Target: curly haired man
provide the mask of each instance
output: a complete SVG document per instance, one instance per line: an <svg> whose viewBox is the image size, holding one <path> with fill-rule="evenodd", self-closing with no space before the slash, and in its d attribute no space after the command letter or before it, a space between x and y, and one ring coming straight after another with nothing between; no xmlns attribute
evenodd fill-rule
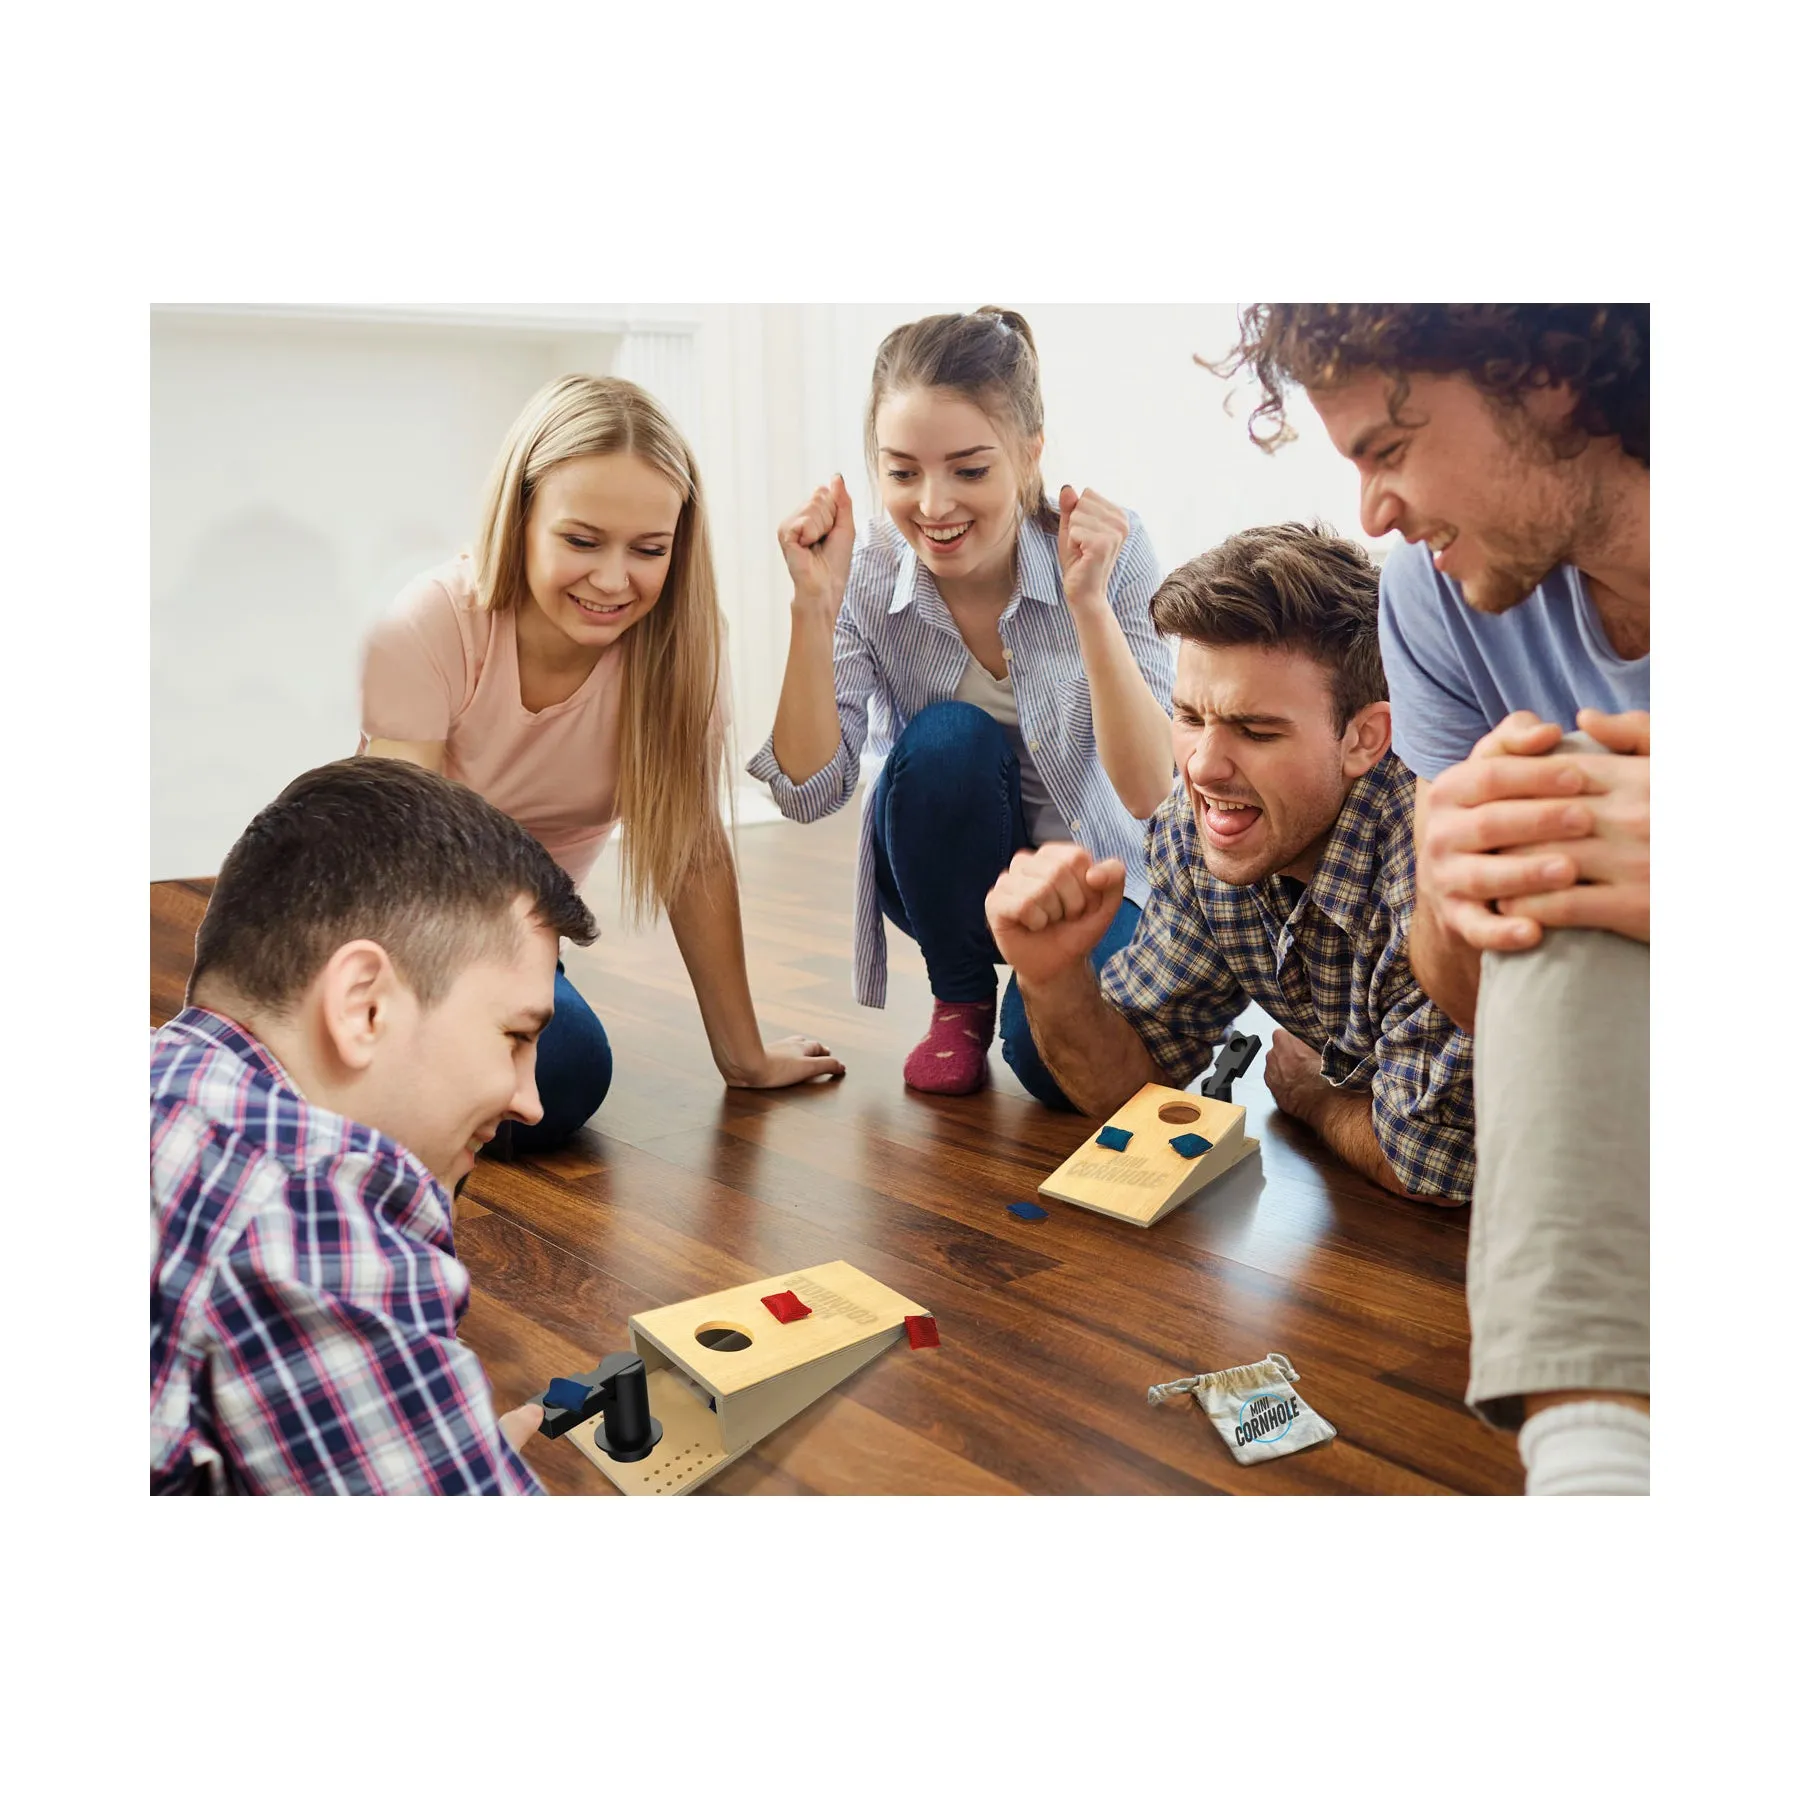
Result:
<svg viewBox="0 0 1800 1800"><path fill-rule="evenodd" d="M1422 988L1475 1037L1477 1168L1468 1275L1472 1337L1469 1403L1492 1424L1518 1428L1529 1493L1648 1492L1649 446L1649 307L1638 305L1268 305L1248 309L1225 372L1248 366L1263 385L1250 433L1267 449L1288 438L1283 389L1297 383L1361 478L1363 530L1405 538L1382 570L1380 627L1397 753L1418 778L1415 818L1418 892L1410 955Z"/></svg>

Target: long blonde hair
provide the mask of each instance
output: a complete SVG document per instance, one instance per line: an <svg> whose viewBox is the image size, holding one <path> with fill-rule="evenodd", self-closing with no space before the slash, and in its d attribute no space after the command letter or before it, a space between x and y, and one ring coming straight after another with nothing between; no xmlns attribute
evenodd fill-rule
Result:
<svg viewBox="0 0 1800 1800"><path fill-rule="evenodd" d="M500 614L527 602L526 527L537 490L552 468L579 456L628 453L637 456L669 480L683 497L660 602L624 634L618 794L623 833L621 881L628 917L652 920L691 878L730 856L719 807L727 735L715 728L713 714L721 683L724 632L703 492L692 451L681 434L650 394L624 378L566 375L547 384L527 404L506 436L490 477L474 552L478 606Z"/></svg>

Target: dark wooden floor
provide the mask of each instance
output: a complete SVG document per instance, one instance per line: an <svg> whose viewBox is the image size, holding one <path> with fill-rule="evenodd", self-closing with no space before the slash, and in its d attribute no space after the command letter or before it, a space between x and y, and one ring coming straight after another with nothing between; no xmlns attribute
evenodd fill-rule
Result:
<svg viewBox="0 0 1800 1800"><path fill-rule="evenodd" d="M929 1099L903 1087L900 1064L928 1016L928 992L915 948L891 932L892 975L886 1012L857 1008L849 997L854 809L818 826L756 825L740 835L750 975L766 1033L816 1033L850 1066L843 1082L773 1095L727 1091L718 1080L671 933L629 935L615 922L616 866L609 851L587 888L605 933L593 950L571 952L568 972L599 1012L616 1050L615 1086L592 1127L564 1152L511 1165L480 1163L456 1205L456 1239L474 1288L462 1334L486 1363L501 1410L626 1344L632 1313L840 1257L916 1301L939 1319L941 1349L889 1351L724 1472L703 1493L1512 1493L1522 1485L1511 1440L1484 1429L1461 1405L1468 1352L1463 1290L1468 1215L1403 1201L1369 1186L1274 1110L1257 1068L1235 1088L1263 1150L1149 1231L1053 1202L1037 1225L1008 1215L1092 1128L1031 1103L994 1050L994 1086L972 1099ZM1332 1443L1265 1464L1240 1468L1211 1424L1190 1405L1150 1408L1148 1385L1257 1359L1275 1349L1295 1363L1304 1397L1338 1428ZM178 1010L207 881L152 885L152 1025ZM526 1455L552 1492L612 1494L610 1484L570 1447L538 1439Z"/></svg>

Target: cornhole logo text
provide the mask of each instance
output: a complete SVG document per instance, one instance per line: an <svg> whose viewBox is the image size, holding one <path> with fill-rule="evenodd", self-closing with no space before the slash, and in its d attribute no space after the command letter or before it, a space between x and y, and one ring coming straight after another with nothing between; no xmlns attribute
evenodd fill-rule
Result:
<svg viewBox="0 0 1800 1800"><path fill-rule="evenodd" d="M1264 1393L1249 1397L1240 1409L1239 1421L1235 1429L1235 1441L1239 1446L1277 1441L1288 1432L1301 1407L1297 1396Z"/></svg>
<svg viewBox="0 0 1800 1800"><path fill-rule="evenodd" d="M1139 1188L1158 1188L1167 1185L1168 1176L1148 1166L1144 1160L1114 1152L1103 1158L1091 1157L1073 1165L1067 1172L1071 1177Z"/></svg>
<svg viewBox="0 0 1800 1800"><path fill-rule="evenodd" d="M827 1316L841 1316L861 1325L875 1325L878 1321L874 1312L850 1302L844 1297L812 1280L797 1277L789 1283L790 1288L817 1313Z"/></svg>

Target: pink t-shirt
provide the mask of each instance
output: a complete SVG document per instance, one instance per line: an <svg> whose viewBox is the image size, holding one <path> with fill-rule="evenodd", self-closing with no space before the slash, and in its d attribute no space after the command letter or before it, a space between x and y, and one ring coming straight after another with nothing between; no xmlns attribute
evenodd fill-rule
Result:
<svg viewBox="0 0 1800 1800"><path fill-rule="evenodd" d="M366 641L362 678L362 748L373 738L446 743L445 773L470 787L528 829L578 884L586 877L617 820L617 785L622 661L617 643L606 650L574 696L533 714L521 701L515 614L491 614L476 607L473 563L466 553L410 583Z"/></svg>

